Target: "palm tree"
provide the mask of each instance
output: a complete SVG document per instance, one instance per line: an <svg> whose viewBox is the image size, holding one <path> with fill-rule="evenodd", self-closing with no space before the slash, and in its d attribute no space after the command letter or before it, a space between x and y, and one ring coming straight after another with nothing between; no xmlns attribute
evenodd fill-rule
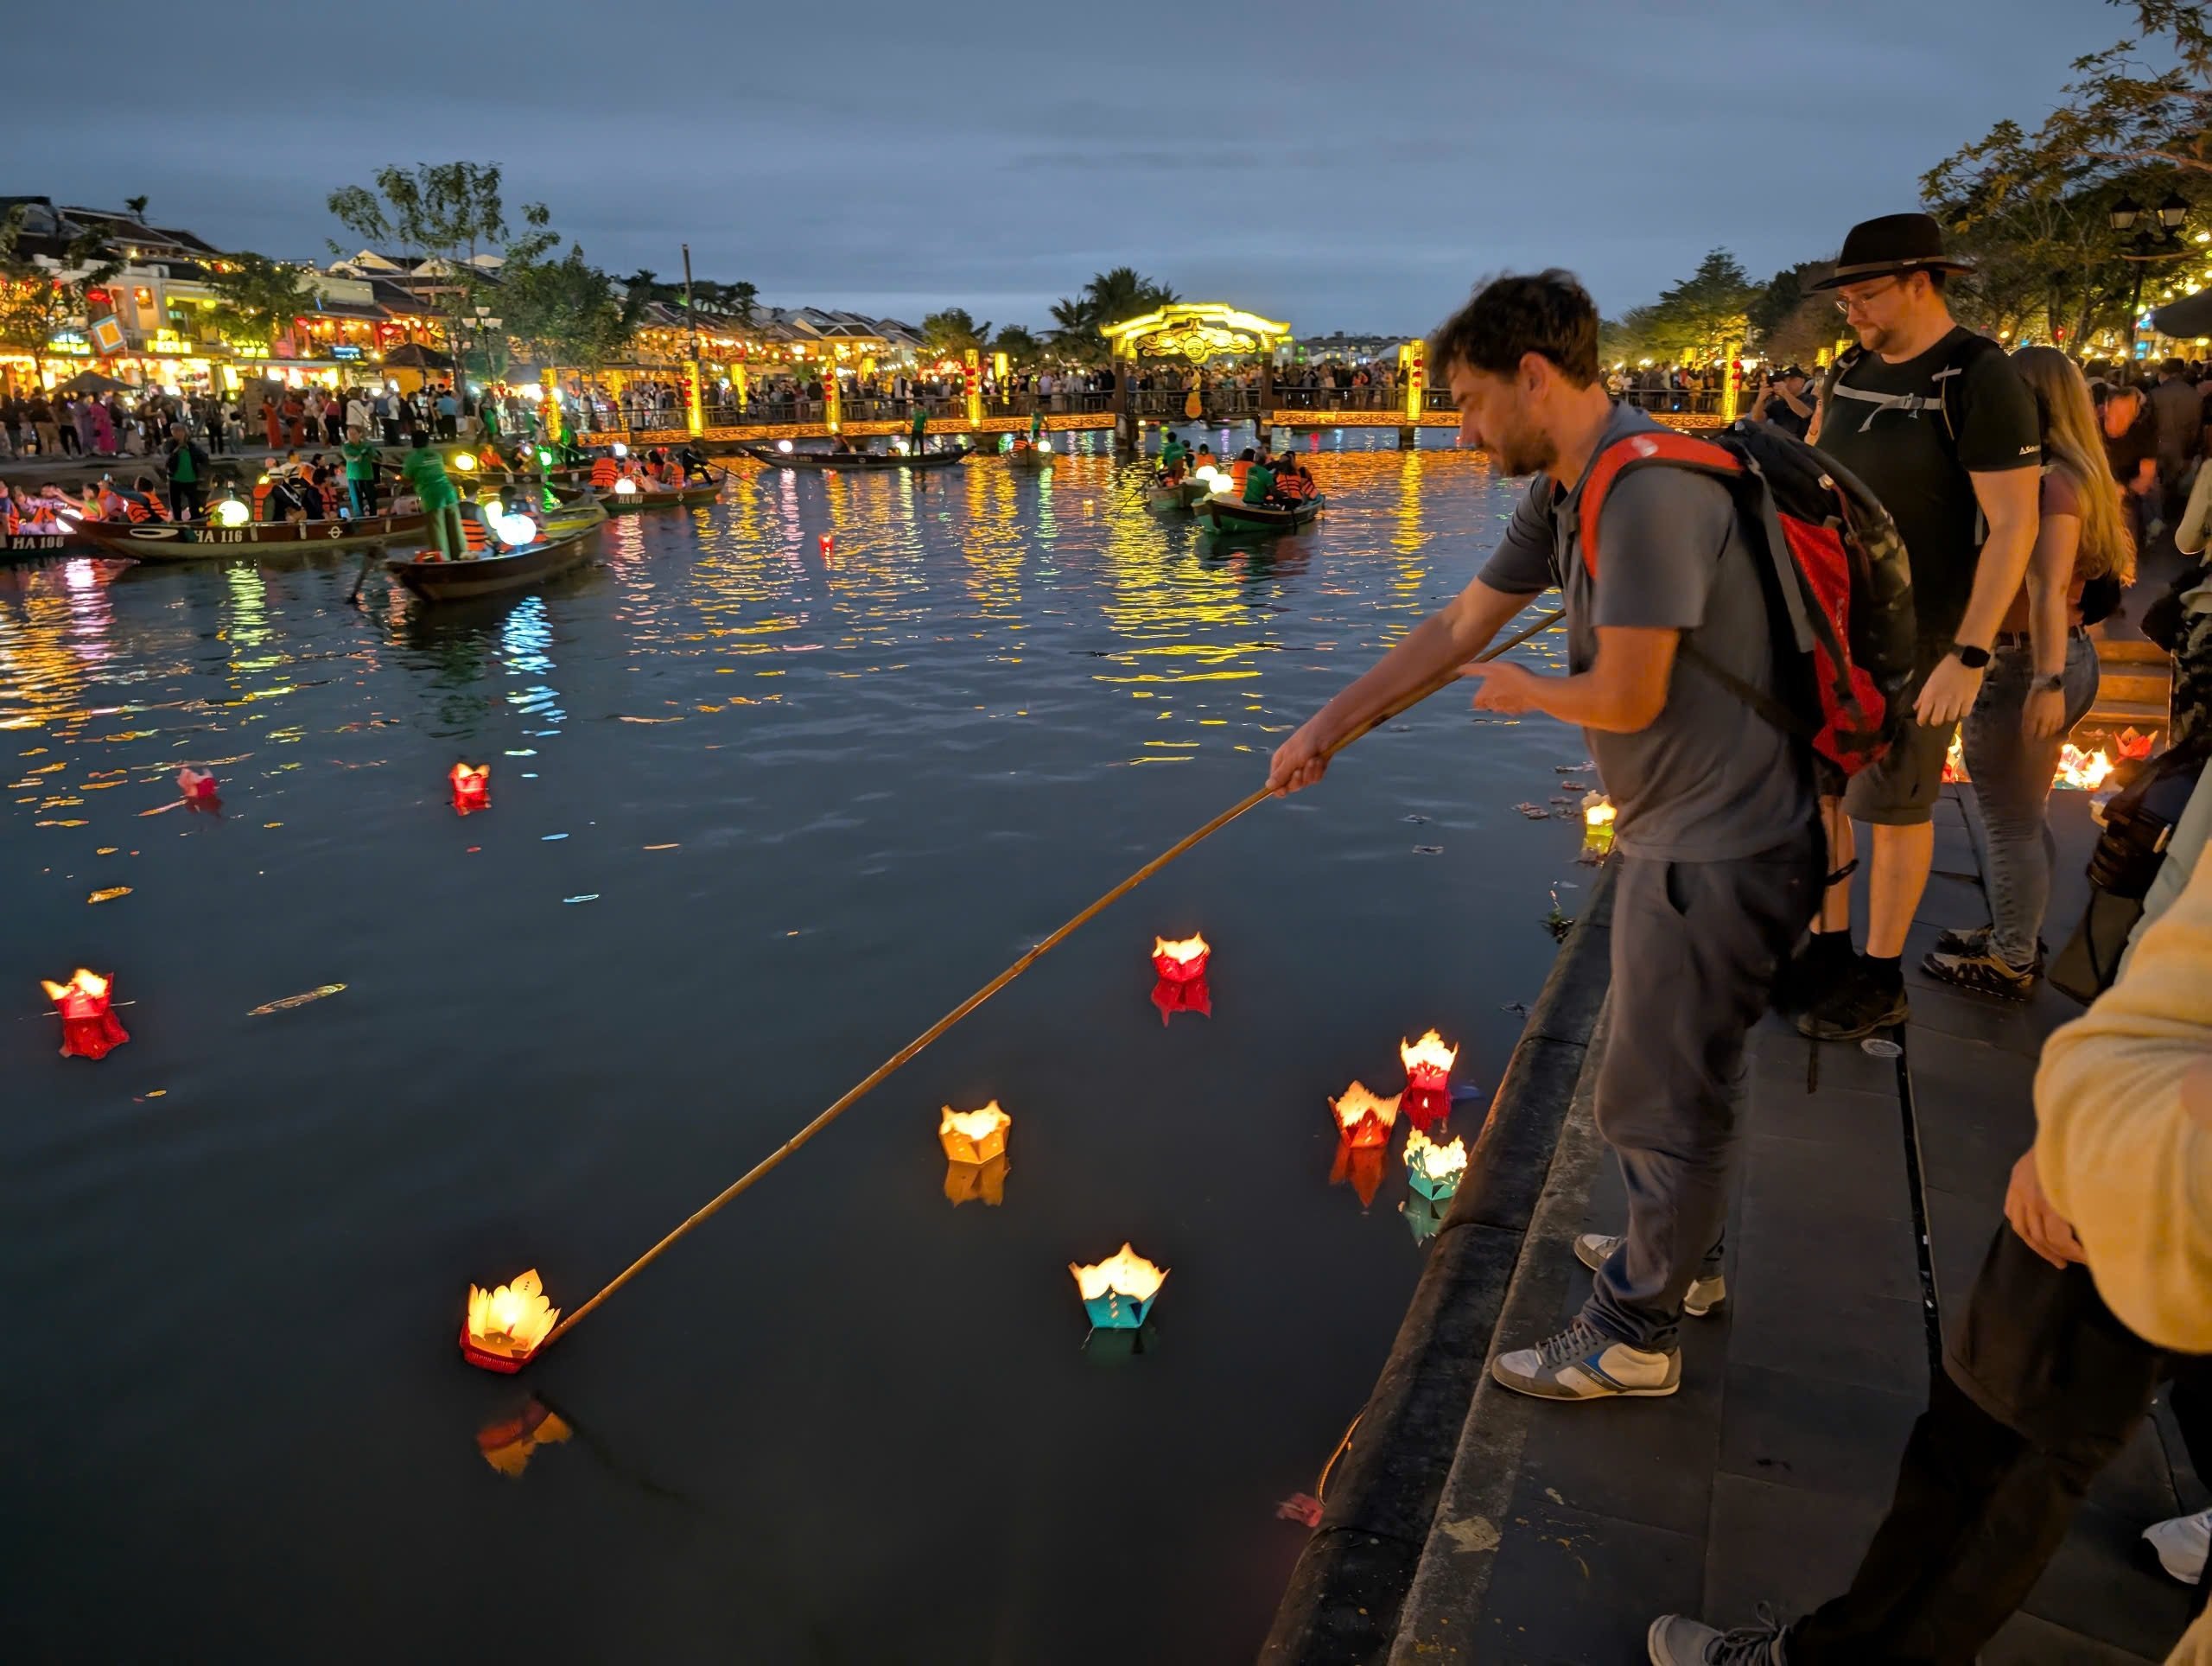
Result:
<svg viewBox="0 0 2212 1666"><path fill-rule="evenodd" d="M143 194L124 199L124 206L143 226L146 223L145 213L150 198Z"/></svg>
<svg viewBox="0 0 2212 1666"><path fill-rule="evenodd" d="M1125 265L1094 276L1085 288L1085 295L1101 315L1100 323L1117 322L1175 302L1180 298L1171 288Z"/></svg>

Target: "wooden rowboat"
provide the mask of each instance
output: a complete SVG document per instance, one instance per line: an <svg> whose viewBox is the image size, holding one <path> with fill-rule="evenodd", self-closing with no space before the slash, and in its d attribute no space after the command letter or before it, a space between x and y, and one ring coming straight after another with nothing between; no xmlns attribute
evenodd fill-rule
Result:
<svg viewBox="0 0 2212 1666"><path fill-rule="evenodd" d="M1160 486L1152 493L1150 501L1153 509L1165 512L1187 512L1211 494L1209 487L1203 482L1186 480L1170 486Z"/></svg>
<svg viewBox="0 0 2212 1666"><path fill-rule="evenodd" d="M594 494L606 511L612 514L632 513L648 509L700 506L715 501L721 489L718 480L676 489L641 490L629 494L611 491Z"/></svg>
<svg viewBox="0 0 2212 1666"><path fill-rule="evenodd" d="M1032 448L1013 449L1006 454L1006 460L1011 467L1036 470L1050 467L1058 459L1058 453Z"/></svg>
<svg viewBox="0 0 2212 1666"><path fill-rule="evenodd" d="M741 448L745 453L763 464L785 469L825 471L854 471L901 468L935 469L957 464L970 455L970 448L963 446L944 450L919 453L843 453L794 450L785 452L766 445L748 444Z"/></svg>
<svg viewBox="0 0 2212 1666"><path fill-rule="evenodd" d="M1294 506L1249 505L1223 494L1211 493L1195 506L1194 514L1217 532L1273 531L1287 530L1311 523L1325 506L1325 497L1319 495Z"/></svg>
<svg viewBox="0 0 2212 1666"><path fill-rule="evenodd" d="M586 559L592 547L585 531L578 531L500 554L448 562L432 550L386 558L386 569L413 594L425 601L463 601L493 595L546 581L574 568Z"/></svg>
<svg viewBox="0 0 2212 1666"><path fill-rule="evenodd" d="M526 511L537 523L543 536L548 540L588 531L608 519L607 509L595 493L587 492L565 495L554 508L540 510L533 507Z"/></svg>
<svg viewBox="0 0 2212 1666"><path fill-rule="evenodd" d="M426 514L289 523L252 523L238 528L149 521L134 524L107 522L86 524L80 532L102 550L149 562L240 559L269 555L368 547L422 534L429 526Z"/></svg>
<svg viewBox="0 0 2212 1666"><path fill-rule="evenodd" d="M52 532L20 532L14 534L0 534L0 560L32 558L97 552L106 547L85 536L79 531Z"/></svg>

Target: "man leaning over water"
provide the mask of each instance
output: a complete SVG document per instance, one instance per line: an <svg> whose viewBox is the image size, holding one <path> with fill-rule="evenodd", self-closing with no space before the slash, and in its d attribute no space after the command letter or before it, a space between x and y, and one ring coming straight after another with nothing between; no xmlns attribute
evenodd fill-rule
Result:
<svg viewBox="0 0 2212 1666"><path fill-rule="evenodd" d="M1721 1240L1747 1030L1764 1010L1776 970L1809 917L1821 870L1808 754L1710 676L1677 664L1684 634L1707 657L1757 689L1770 687L1775 658L1763 588L1726 486L1668 466L1624 472L1607 493L1602 556L1593 577L1578 537L1580 497L1590 461L1610 442L1660 428L1644 413L1611 404L1599 377L1596 308L1570 273L1498 277L1441 326L1428 345L1428 363L1453 391L1463 442L1484 448L1502 474L1535 476L1498 547L1473 582L1299 729L1274 755L1269 783L1285 793L1319 781L1330 746L1402 696L1458 667L1478 682L1475 707L1503 713L1539 712L1582 726L1617 813L1615 846L1621 858L1611 935L1611 1036L1596 1081L1595 1120L1621 1162L1630 1206L1624 1237L1584 1237L1575 1248L1597 1275L1583 1313L1561 1333L1494 1360L1493 1376L1515 1391L1560 1400L1674 1394L1681 1379L1676 1334L1684 1309L1701 1314L1723 1298ZM1530 597L1557 583L1565 590L1570 675L1548 677L1508 661L1467 664Z"/></svg>

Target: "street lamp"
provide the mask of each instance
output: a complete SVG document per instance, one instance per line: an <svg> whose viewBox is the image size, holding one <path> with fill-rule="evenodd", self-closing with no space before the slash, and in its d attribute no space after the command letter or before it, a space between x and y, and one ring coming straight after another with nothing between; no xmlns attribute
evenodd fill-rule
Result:
<svg viewBox="0 0 2212 1666"><path fill-rule="evenodd" d="M2157 223L2157 235L2148 225L2138 231L2130 247L2120 253L2134 268L2127 317L2125 355L2131 365L2134 359L2144 270L2146 264L2183 258L2189 251L2188 245L2177 235L2188 219L2190 205L2177 193L2171 193L2153 211ZM2137 226L2146 211L2130 197L2123 195L2108 208L2108 220L2113 231L2124 233Z"/></svg>

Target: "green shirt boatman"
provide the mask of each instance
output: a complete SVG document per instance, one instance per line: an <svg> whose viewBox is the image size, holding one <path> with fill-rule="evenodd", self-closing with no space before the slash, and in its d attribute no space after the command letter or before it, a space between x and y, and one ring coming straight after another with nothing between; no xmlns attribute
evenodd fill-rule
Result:
<svg viewBox="0 0 2212 1666"><path fill-rule="evenodd" d="M1275 475L1265 461L1256 461L1252 463L1246 475L1243 500L1246 505L1260 505L1265 503L1274 486Z"/></svg>
<svg viewBox="0 0 2212 1666"><path fill-rule="evenodd" d="M1029 436L1033 446L1036 445L1045 429L1045 419L1041 410L1033 410L1030 424Z"/></svg>
<svg viewBox="0 0 2212 1666"><path fill-rule="evenodd" d="M925 449L928 417L926 408L917 400L913 410L911 429L911 446L917 454Z"/></svg>
<svg viewBox="0 0 2212 1666"><path fill-rule="evenodd" d="M1162 474L1171 474L1179 470L1189 455L1184 442L1171 430L1163 436L1160 457L1160 467Z"/></svg>

